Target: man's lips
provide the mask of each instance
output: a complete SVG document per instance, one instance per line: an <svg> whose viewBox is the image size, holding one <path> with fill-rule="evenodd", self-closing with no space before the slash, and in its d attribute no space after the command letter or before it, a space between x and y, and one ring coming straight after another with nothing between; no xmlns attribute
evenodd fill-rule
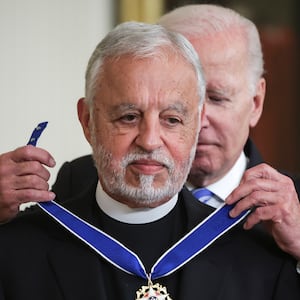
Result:
<svg viewBox="0 0 300 300"><path fill-rule="evenodd" d="M130 163L129 166L131 167L139 173L141 173L147 175L152 175L157 173L167 167L164 164L157 161L151 160L138 160Z"/></svg>

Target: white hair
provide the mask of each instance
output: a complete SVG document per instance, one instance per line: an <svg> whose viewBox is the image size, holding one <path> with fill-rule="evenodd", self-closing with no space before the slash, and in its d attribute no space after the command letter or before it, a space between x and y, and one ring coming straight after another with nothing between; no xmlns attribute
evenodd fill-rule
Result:
<svg viewBox="0 0 300 300"><path fill-rule="evenodd" d="M193 47L187 39L180 34L169 31L161 25L147 24L139 22L124 22L117 26L98 44L89 61L86 73L86 97L91 109L97 86L97 81L103 70L103 66L107 58L115 60L124 55L129 55L135 58L156 58L167 59L170 53L182 58L194 68L197 80L200 108L205 98L205 93L206 85L198 56Z"/></svg>
<svg viewBox="0 0 300 300"><path fill-rule="evenodd" d="M248 52L248 65L250 84L249 88L251 93L255 92L258 81L264 75L264 63L262 49L259 34L257 29L253 22L231 9L216 5L202 4L194 4L180 7L168 13L161 17L158 23L164 26L168 29L182 34L185 36L197 39L201 39L201 37L213 35L220 32L230 36L231 30L234 29L239 29L246 44L246 48Z"/></svg>

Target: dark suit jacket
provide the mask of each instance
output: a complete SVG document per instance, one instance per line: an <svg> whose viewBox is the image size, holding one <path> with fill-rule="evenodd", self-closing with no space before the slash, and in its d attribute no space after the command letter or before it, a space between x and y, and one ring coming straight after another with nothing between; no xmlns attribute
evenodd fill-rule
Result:
<svg viewBox="0 0 300 300"><path fill-rule="evenodd" d="M98 177L97 172L91 155L87 155L76 159L70 162L65 162L59 171L57 177L56 181L52 188L56 194L59 202L69 198L80 193L92 182ZM264 161L258 150L253 142L249 138L244 149L245 153L249 160L247 168L250 168L264 162ZM293 179L298 195L300 195L300 180L298 179L296 180L292 175L282 171L281 172L287 175Z"/></svg>
<svg viewBox="0 0 300 300"><path fill-rule="evenodd" d="M135 293L141 286L146 284L145 280L126 273L116 268L99 256L80 240L67 231L42 211L37 210L20 216L11 222L0 227L0 300L62 300L121 300L135 300ZM300 300L300 282L295 270L295 261L277 248L271 237L258 228L246 232L238 225L173 274L155 281L167 287L172 299L177 300L197 299L206 300ZM136 252L146 263L146 269L150 267L160 254L173 244L190 229L212 212L211 208L194 199L190 193L184 189L180 194L178 203L168 215L158 221L139 225L125 224L111 219L100 211L95 202L95 191L96 183L94 182L79 196L63 203L73 212L94 225L106 231Z"/></svg>

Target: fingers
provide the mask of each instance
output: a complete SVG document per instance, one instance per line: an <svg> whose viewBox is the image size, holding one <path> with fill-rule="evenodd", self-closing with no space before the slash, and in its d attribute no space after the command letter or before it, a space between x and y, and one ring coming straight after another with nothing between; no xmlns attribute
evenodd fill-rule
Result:
<svg viewBox="0 0 300 300"><path fill-rule="evenodd" d="M262 206L260 207L256 207L246 220L244 227L246 229L250 229L255 225L262 221L271 221L271 222L280 224L284 218L281 211L276 209L269 206Z"/></svg>
<svg viewBox="0 0 300 300"><path fill-rule="evenodd" d="M236 203L235 207L231 210L230 215L234 217L240 214L242 211L255 208L255 209L248 218L246 226L252 227L256 223L260 221L271 220L275 222L278 222L291 212L299 203L298 197L294 187L293 181L288 177L281 174L274 169L265 164L263 164L248 170L247 170L240 184L225 201L229 204Z"/></svg>
<svg viewBox="0 0 300 300"><path fill-rule="evenodd" d="M282 174L280 173L275 169L268 165L264 163L263 163L256 166L246 170L241 181L241 183L254 179L260 178L272 180L276 181L281 179Z"/></svg>
<svg viewBox="0 0 300 300"><path fill-rule="evenodd" d="M12 170L11 168L10 174L14 173L13 174L16 178L15 185L16 183L16 188L22 188L22 187L26 188L28 184L37 184L40 182L34 177L38 177L45 181L48 181L50 177L50 173L40 162L36 161L27 161L25 162L21 162L13 165Z"/></svg>
<svg viewBox="0 0 300 300"><path fill-rule="evenodd" d="M0 224L8 221L15 217L18 214L20 205L23 203L32 202L42 202L52 200L54 200L55 196L53 192L46 190L25 189L27 190L13 191L15 190L8 191L0 195Z"/></svg>
<svg viewBox="0 0 300 300"><path fill-rule="evenodd" d="M266 229L271 233L278 246L284 251L294 256L295 258L300 259L300 205L298 196L293 181L288 177L278 172L266 164L261 164L246 171L239 185L225 201L229 204L235 204L234 208L230 211L230 217L235 217L245 210L251 209L251 213L247 217L243 228L248 229L261 222L265 225Z"/></svg>
<svg viewBox="0 0 300 300"><path fill-rule="evenodd" d="M53 200L56 197L54 193L48 191L49 187L48 182L50 174L46 167L53 167L55 164L53 157L45 150L31 146L25 146L9 152L0 155L0 223L15 216L19 209L20 204L28 202L32 202Z"/></svg>
<svg viewBox="0 0 300 300"><path fill-rule="evenodd" d="M243 183L236 189L233 192L226 200L227 203L230 204L236 203L230 214L233 217L239 215L242 211L259 207L278 205L278 201L285 197L283 190L278 189L279 185L269 180L261 179L256 181L251 180Z"/></svg>
<svg viewBox="0 0 300 300"><path fill-rule="evenodd" d="M27 145L19 148L11 152L7 153L11 160L17 163L17 162L28 161L37 161L44 165L48 166L49 167L53 167L55 166L55 162L54 158L50 155L50 153L43 149L29 145Z"/></svg>
<svg viewBox="0 0 300 300"><path fill-rule="evenodd" d="M0 156L0 174L1 178L5 178L5 176L9 176L13 175L16 176L20 176L30 174L39 174L42 178L46 178L49 176L49 172L45 172L44 165L51 167L55 167L55 162L52 156L46 151L40 148L36 148L32 146L24 146L13 151L5 153Z"/></svg>
<svg viewBox="0 0 300 300"><path fill-rule="evenodd" d="M51 200L54 200L55 196L55 195L52 191L44 190L29 189L25 189L25 190L16 191L14 195L13 196L19 204L30 202L43 202Z"/></svg>
<svg viewBox="0 0 300 300"><path fill-rule="evenodd" d="M257 196L260 194L254 192L283 192L290 189L294 187L292 180L288 177L283 175L276 170L269 166L265 164L261 164L257 166L247 170L244 174L239 186L236 188L226 200L227 204L232 204L242 199L251 194L253 198L252 201L261 201L261 197ZM268 200L272 201L273 197Z"/></svg>
<svg viewBox="0 0 300 300"><path fill-rule="evenodd" d="M15 191L8 195L4 195L4 198L0 198L1 199L0 204L0 224L8 221L15 217L18 214L20 205L23 203L34 202L43 202L51 200L54 200L55 196L54 192L43 190L39 191L32 189L27 190ZM8 202L3 199L10 199Z"/></svg>

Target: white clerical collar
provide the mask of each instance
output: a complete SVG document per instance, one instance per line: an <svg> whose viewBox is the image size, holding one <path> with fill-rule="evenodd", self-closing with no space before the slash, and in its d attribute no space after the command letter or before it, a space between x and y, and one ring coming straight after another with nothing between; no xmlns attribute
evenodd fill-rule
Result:
<svg viewBox="0 0 300 300"><path fill-rule="evenodd" d="M96 199L97 203L102 211L109 216L114 219L124 223L133 224L143 224L152 222L157 220L167 215L175 206L177 202L178 198L178 194L165 203L157 207L153 208L132 208L111 198L103 189L99 181L98 182L96 192Z"/></svg>
<svg viewBox="0 0 300 300"><path fill-rule="evenodd" d="M234 165L225 176L216 182L210 185L206 186L206 188L213 192L219 199L225 200L236 187L238 186L245 171L247 166L247 157L246 157L244 152L243 151ZM187 188L190 189L196 188L197 187L193 187L189 184L187 184Z"/></svg>

